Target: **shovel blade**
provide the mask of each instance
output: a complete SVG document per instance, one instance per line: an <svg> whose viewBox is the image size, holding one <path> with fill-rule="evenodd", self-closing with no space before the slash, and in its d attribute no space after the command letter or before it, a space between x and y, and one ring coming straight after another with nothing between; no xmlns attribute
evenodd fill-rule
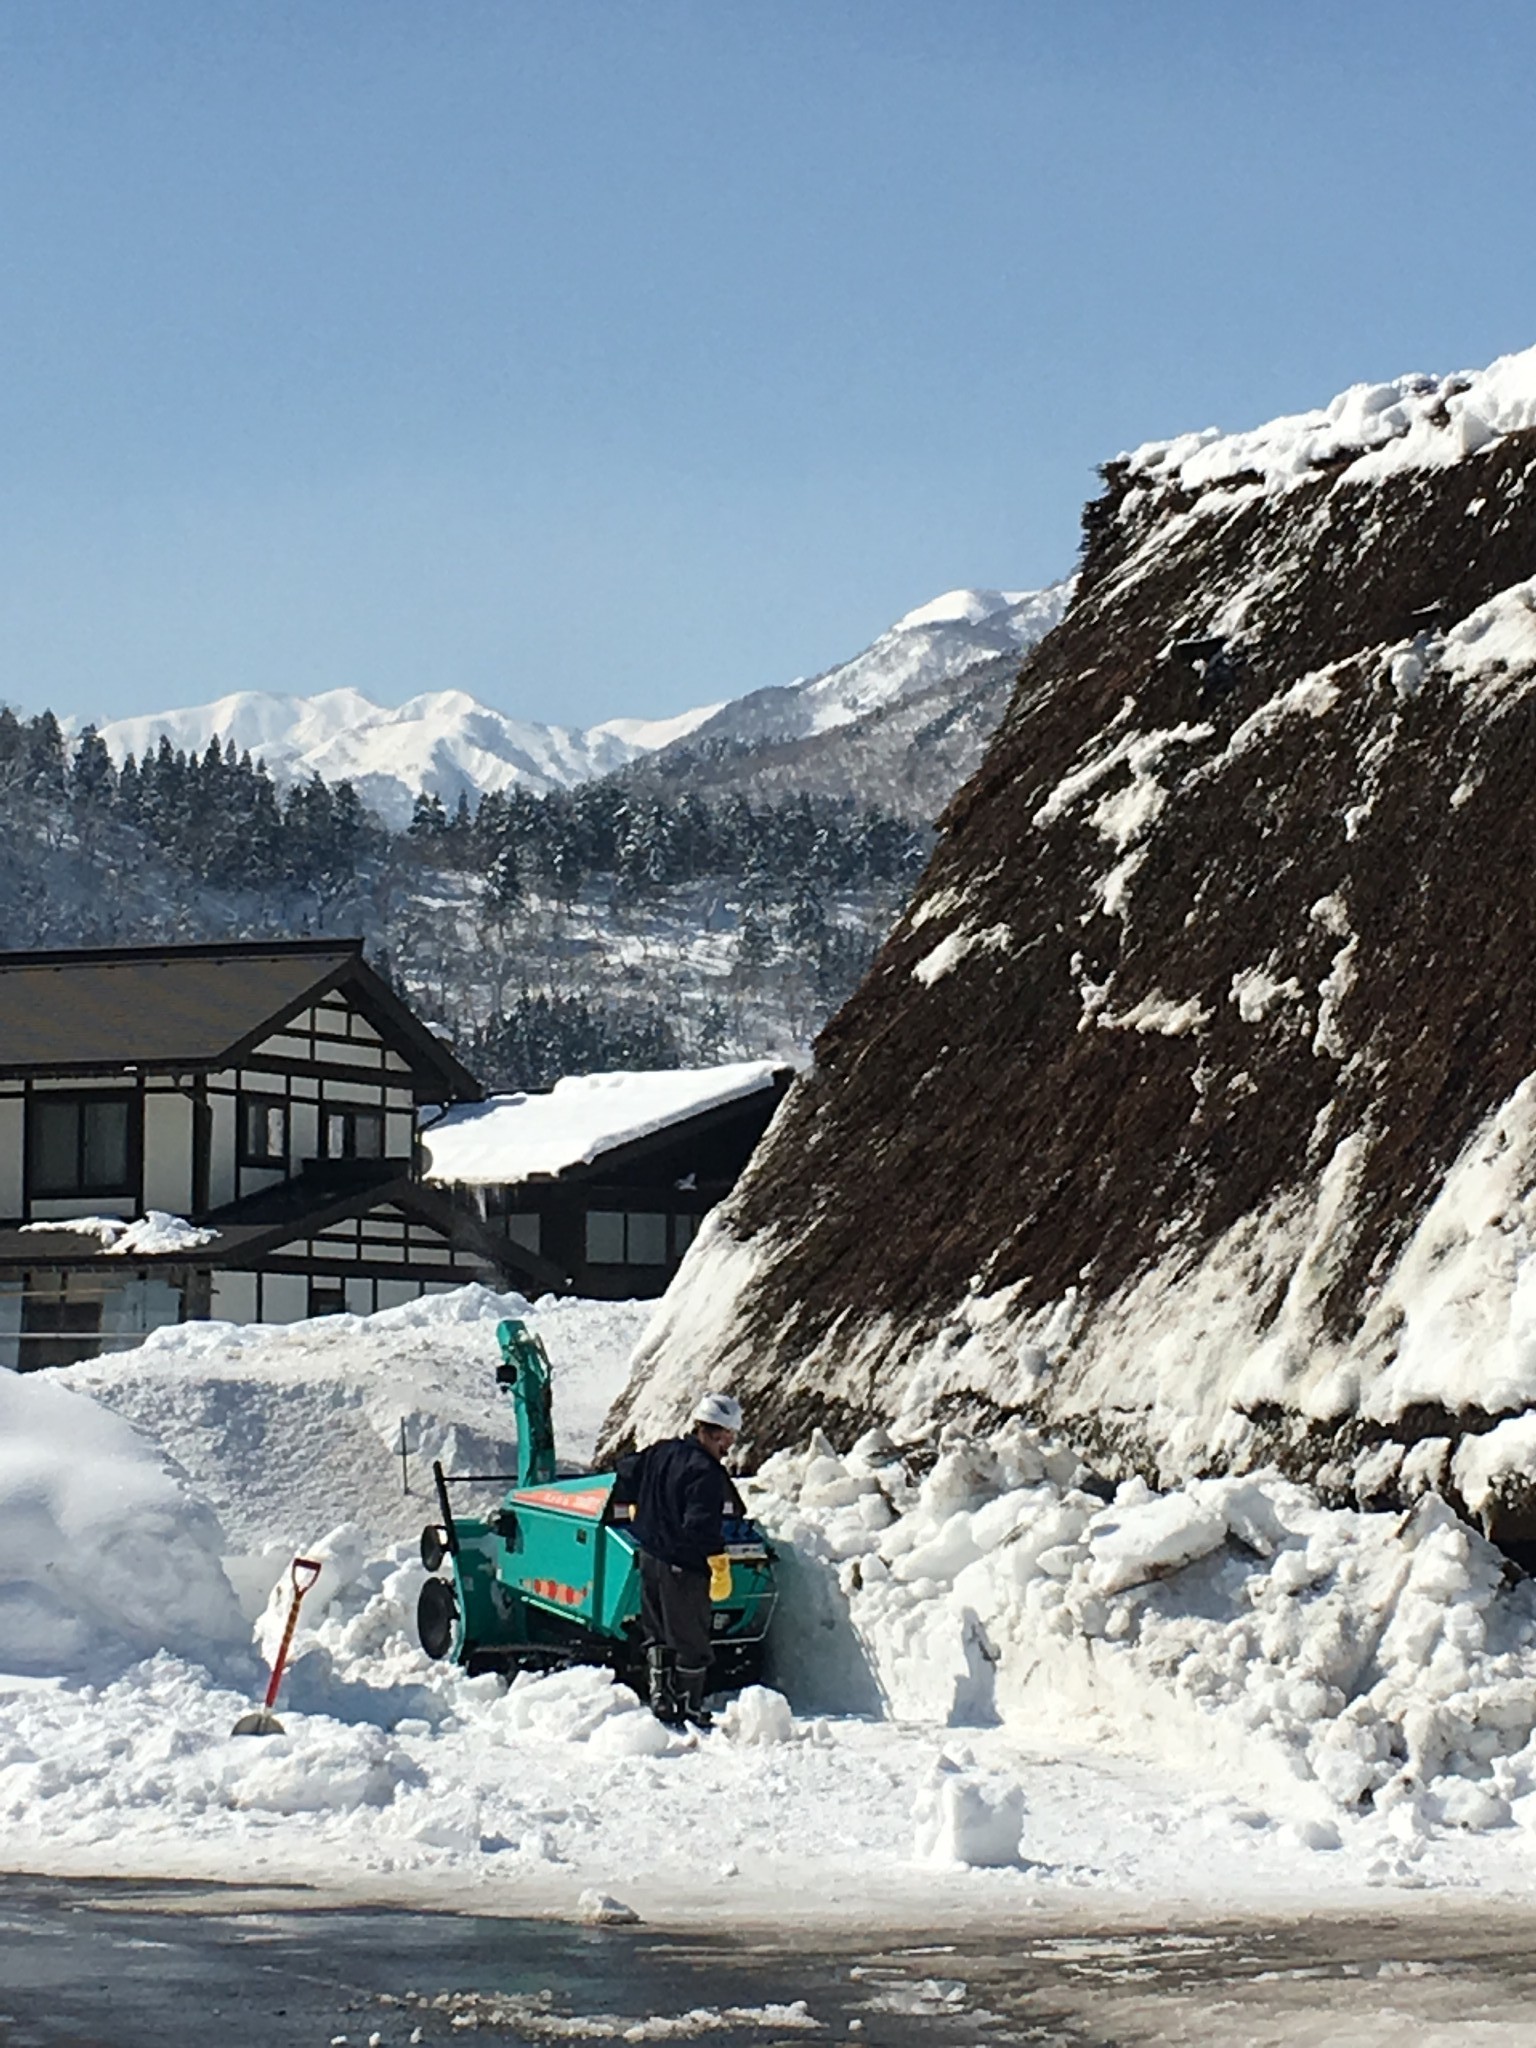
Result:
<svg viewBox="0 0 1536 2048"><path fill-rule="evenodd" d="M264 1708L247 1713L240 1718L233 1727L232 1736L246 1735L260 1736L267 1735L280 1735L285 1733L283 1725L271 1711Z"/></svg>

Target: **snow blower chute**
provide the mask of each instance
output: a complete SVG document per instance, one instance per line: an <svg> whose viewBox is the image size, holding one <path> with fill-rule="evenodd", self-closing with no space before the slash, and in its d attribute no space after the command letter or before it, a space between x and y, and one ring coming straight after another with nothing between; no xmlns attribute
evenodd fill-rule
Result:
<svg viewBox="0 0 1536 2048"><path fill-rule="evenodd" d="M606 1665L643 1695L646 1659L639 1624L640 1580L635 1544L612 1516L613 1473L556 1476L549 1361L541 1341L519 1321L505 1321L497 1329L503 1359L495 1376L515 1404L518 1452L516 1482L484 1520L465 1516L452 1505L452 1488L505 1485L507 1475L454 1475L432 1466L442 1520L423 1530L420 1556L430 1574L418 1599L419 1641L430 1657L453 1660L473 1672L547 1670L578 1663ZM712 1683L717 1690L754 1683L761 1673L763 1642L775 1602L771 1551L755 1523L742 1519L725 1525L732 1586L713 1607Z"/></svg>

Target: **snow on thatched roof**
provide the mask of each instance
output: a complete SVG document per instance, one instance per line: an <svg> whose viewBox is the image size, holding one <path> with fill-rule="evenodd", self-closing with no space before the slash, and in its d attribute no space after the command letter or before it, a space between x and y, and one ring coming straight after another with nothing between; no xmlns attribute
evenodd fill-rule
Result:
<svg viewBox="0 0 1536 2048"><path fill-rule="evenodd" d="M562 1078L549 1093L499 1095L483 1103L456 1107L422 1133L429 1181L467 1185L506 1184L559 1175L627 1145L739 1099L773 1087L786 1070L772 1061L755 1061L703 1069L624 1072Z"/></svg>
<svg viewBox="0 0 1536 2048"><path fill-rule="evenodd" d="M1214 427L1143 445L1121 459L1136 484L1156 487L1173 483L1196 495L1235 483L1258 483L1267 489L1285 488L1328 469L1351 481L1369 481L1403 469L1443 467L1485 449L1502 436L1536 426L1536 352L1535 348L1500 358L1485 370L1435 377L1418 374L1353 386L1319 409L1275 419L1254 430L1225 434Z"/></svg>

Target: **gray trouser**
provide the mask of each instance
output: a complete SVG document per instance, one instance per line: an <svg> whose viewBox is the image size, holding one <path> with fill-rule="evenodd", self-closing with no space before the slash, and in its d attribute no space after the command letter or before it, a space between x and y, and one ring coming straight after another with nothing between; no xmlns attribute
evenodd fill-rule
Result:
<svg viewBox="0 0 1536 2048"><path fill-rule="evenodd" d="M711 1654L711 1609L708 1572L669 1565L642 1550L639 1554L642 1587L641 1620L647 1643L671 1650L680 1669L707 1669Z"/></svg>

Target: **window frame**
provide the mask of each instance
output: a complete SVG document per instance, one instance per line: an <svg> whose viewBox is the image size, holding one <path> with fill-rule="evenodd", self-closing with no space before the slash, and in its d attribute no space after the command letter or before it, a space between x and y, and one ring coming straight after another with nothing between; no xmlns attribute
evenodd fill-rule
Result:
<svg viewBox="0 0 1536 2048"><path fill-rule="evenodd" d="M584 1247L587 1265L630 1268L653 1272L663 1270L676 1263L672 1252L671 1217L667 1210L593 1209L584 1212ZM635 1258L632 1251L632 1223L642 1218L660 1221L663 1255L660 1260ZM592 1223L598 1218L619 1219L621 1256L618 1260L595 1257L592 1248Z"/></svg>
<svg viewBox="0 0 1536 2048"><path fill-rule="evenodd" d="M27 1201L64 1201L80 1199L138 1197L142 1146L142 1097L133 1089L33 1089L26 1097L24 1151ZM123 1177L111 1181L90 1179L87 1169L86 1109L111 1105L124 1110ZM76 1169L70 1185L44 1185L40 1173L40 1117L43 1110L64 1106L75 1110L74 1152Z"/></svg>
<svg viewBox="0 0 1536 2048"><path fill-rule="evenodd" d="M327 1160L352 1160L379 1161L387 1158L388 1128L386 1110L382 1107L344 1103L321 1103L320 1108L320 1123L321 1157ZM358 1151L356 1139L359 1124L362 1118L377 1126L379 1148L377 1152ZM330 1150L331 1127L333 1120L342 1122L345 1130L343 1149L338 1152Z"/></svg>
<svg viewBox="0 0 1536 2048"><path fill-rule="evenodd" d="M241 1167L286 1171L289 1162L291 1139L291 1110L287 1098L276 1094L253 1090L241 1090L238 1098L237 1161ZM282 1121L282 1150L277 1153L257 1153L249 1142L251 1129L248 1119L257 1110L269 1115L274 1109L280 1113Z"/></svg>

